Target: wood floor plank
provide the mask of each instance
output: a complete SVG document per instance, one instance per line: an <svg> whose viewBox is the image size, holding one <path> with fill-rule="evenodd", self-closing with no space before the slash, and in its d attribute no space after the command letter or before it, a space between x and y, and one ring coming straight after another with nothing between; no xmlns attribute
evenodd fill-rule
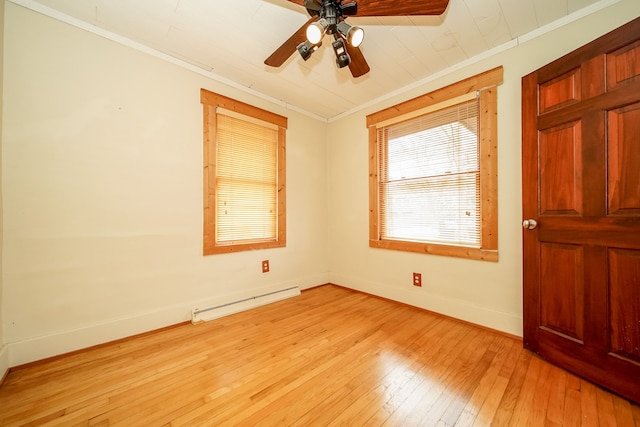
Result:
<svg viewBox="0 0 640 427"><path fill-rule="evenodd" d="M550 379L550 373L552 366L546 363L542 363L539 371L538 378L533 395L533 400L529 408L527 408L529 414L527 418L527 425L533 427L546 424L545 423L548 407L551 382Z"/></svg>
<svg viewBox="0 0 640 427"><path fill-rule="evenodd" d="M313 395L319 397L320 404L313 407L307 405L305 415L313 408L316 413L326 414L344 402L355 402L360 397L367 394L371 389L376 387L380 382L387 383L389 378L394 378L404 365L401 361L404 347L409 345L425 332L416 328L410 313L414 313L415 309L407 307L409 311L404 319L395 319L391 321L392 327L402 332L398 340L389 340L390 334L396 334L388 330L381 329L382 338L376 345L377 349L362 370L362 366L348 370L349 374L340 381L333 380L325 382L325 387L314 390ZM379 364L394 365L392 369L381 372L378 368ZM340 390L341 383L348 394L348 400ZM347 406L353 411L356 405L352 404ZM319 411L320 407L327 408L325 412ZM341 366L349 361L339 362ZM316 418L313 423L322 422ZM323 421L327 424L331 419ZM281 419L287 422L287 417Z"/></svg>
<svg viewBox="0 0 640 427"><path fill-rule="evenodd" d="M427 379L426 386L420 390L419 398L415 403L412 408L405 408L406 419L403 421L410 425L429 425L424 423L427 416L432 419L433 425L439 420L447 405L455 394L455 389L448 390L446 384L450 381L451 375L455 375L455 370L463 365L466 359L465 355L470 353L475 349L480 346L484 338L480 331L466 331L469 333L460 336L459 344L454 349L446 349L446 357L448 360L437 363L436 367L431 367L424 373Z"/></svg>
<svg viewBox="0 0 640 427"><path fill-rule="evenodd" d="M368 393L371 400L377 397L379 402L377 405L361 405L356 412L353 407L348 408L352 414L352 418L360 420L369 425L382 425L397 408L400 402L404 401L407 396L407 389L418 374L419 369L426 363L428 346L421 343L430 341L434 342L435 334L440 333L433 328L429 333L420 336L403 351L395 357L387 352L384 363L393 367L384 377L379 379L377 386L371 386ZM447 322L439 322L444 328ZM342 418L334 418L334 422ZM418 347L410 350L414 345ZM432 353L436 349L431 349Z"/></svg>
<svg viewBox="0 0 640 427"><path fill-rule="evenodd" d="M508 377L509 381L495 416L490 425L497 427L515 425L511 423L517 403L521 393L527 372L533 356L530 352L523 351L518 352L519 357L512 372Z"/></svg>
<svg viewBox="0 0 640 427"><path fill-rule="evenodd" d="M261 374L259 378L262 383L248 383L248 386L236 383L236 388L231 391L235 404L224 409L224 402L211 402L199 410L196 418L188 419L191 414L174 421L178 424L211 421L211 417L222 417L229 413L236 413L241 412L243 407L251 407L254 403L257 396L268 394L268 389L277 389L277 383L289 387L292 382L299 381L299 372L307 372L317 368L314 358L331 360L331 356L336 353L336 346L344 342L349 343L358 340L365 326L361 325L356 328L351 328L350 334L337 334L339 324L334 326L327 325L332 332L328 335L319 330L322 337L319 341L322 347L314 352L313 357L301 359L306 365L300 366L292 366L282 375L273 376ZM329 321L333 322L333 316Z"/></svg>
<svg viewBox="0 0 640 427"><path fill-rule="evenodd" d="M617 427L617 422L615 414L612 395L599 388L596 388L596 397L599 423L601 427Z"/></svg>
<svg viewBox="0 0 640 427"><path fill-rule="evenodd" d="M379 421L380 425L396 425L404 422L413 409L424 395L431 388L432 382L431 377L438 374L433 368L443 364L450 354L450 348L447 344L453 342L459 342L465 335L460 334L464 328L449 321L441 322L442 327L446 328L445 333L438 333L429 344L424 343L422 351L410 365L408 378L386 402L379 409L372 419Z"/></svg>
<svg viewBox="0 0 640 427"><path fill-rule="evenodd" d="M549 373L549 392L546 416L546 424L553 426L562 426L566 399L566 379L567 375L564 370L554 367L553 366Z"/></svg>
<svg viewBox="0 0 640 427"><path fill-rule="evenodd" d="M636 405L632 405L632 407L631 408L636 427L640 427L640 406Z"/></svg>
<svg viewBox="0 0 640 427"><path fill-rule="evenodd" d="M301 296L198 325L187 324L96 347L10 371L0 389L0 426L44 425L49 426L92 425L127 426L260 425L311 426L320 425L521 426L597 426L640 427L639 406L555 367L524 350L521 341L425 311L335 286L328 285L303 292Z"/></svg>
<svg viewBox="0 0 640 427"><path fill-rule="evenodd" d="M474 337L474 332L465 328L459 325L450 336L443 337L450 345L442 346L438 352L430 357L418 371L417 381L413 384L405 400L400 403L389 418L385 421L384 425L404 425L417 424L424 412L418 412L426 410L426 405L434 400L439 393L438 381L445 376L450 366L468 346L464 345Z"/></svg>
<svg viewBox="0 0 640 427"><path fill-rule="evenodd" d="M528 421L532 411L536 409L532 403L537 389L538 381L545 363L537 357L533 357L529 363L526 375L510 422L513 425L524 426L528 425Z"/></svg>
<svg viewBox="0 0 640 427"><path fill-rule="evenodd" d="M420 422L423 425L431 425L441 421L448 425L454 425L464 408L482 373L486 371L495 354L487 349L496 337L482 334L482 339L471 346L462 356L457 359L458 363L452 366L447 378L443 381L444 385L442 392L429 411L425 414Z"/></svg>
<svg viewBox="0 0 640 427"><path fill-rule="evenodd" d="M629 402L617 396L613 396L614 411L617 425L621 427L626 426L634 426L635 424L633 417L632 407Z"/></svg>
<svg viewBox="0 0 640 427"><path fill-rule="evenodd" d="M306 387L313 387L322 386L323 380L331 378L331 373L335 371L341 359L354 360L366 360L376 348L365 344L372 339L374 343L385 339L379 331L380 325L390 317L396 314L392 311L380 311L378 322L356 322L357 326L351 327L352 333L348 335L337 336L330 347L328 357L322 357L320 361L312 359L309 366L305 366L298 370L294 369L290 371L288 375L282 378L277 378L262 385L255 385L246 389L243 393L236 397L236 403L234 407L223 410L212 411L192 421L197 422L215 423L224 421L231 424L233 422L227 417L237 417L233 414L241 412L244 417L250 416L253 410L274 400L286 399L293 391L304 392Z"/></svg>
<svg viewBox="0 0 640 427"><path fill-rule="evenodd" d="M581 387L581 412L582 416L581 419L582 425L587 425L595 427L600 427L600 421L598 413L597 398L597 390L596 386L586 381L582 380L580 381Z"/></svg>
<svg viewBox="0 0 640 427"><path fill-rule="evenodd" d="M562 425L569 427L577 427L582 425L582 410L581 387L581 380L574 375L568 374L567 377L565 389L565 409L563 415L563 420Z"/></svg>
<svg viewBox="0 0 640 427"><path fill-rule="evenodd" d="M489 350L494 352L494 356L490 362L489 366L482 375L470 398L467 402L461 414L455 421L455 426L472 426L482 407L495 385L498 378L498 373L501 371L508 353L513 353L513 351L506 351L506 348L512 349L513 341L500 337L494 341Z"/></svg>
<svg viewBox="0 0 640 427"><path fill-rule="evenodd" d="M495 380L489 394L483 403L474 420L472 426L477 427L490 426L494 418L500 403L508 386L508 379L501 376L498 376Z"/></svg>
<svg viewBox="0 0 640 427"><path fill-rule="evenodd" d="M372 369L365 375L351 379L347 385L351 397L355 399L359 396L376 395L378 386L391 395L414 375L412 368L416 359L422 357L426 351L426 347L418 345L419 349L415 350L410 349L415 345L423 340L434 340L442 329L442 323L437 321L433 323L434 327L424 330L416 329L414 325L407 328L409 335L404 343L397 340L386 340L380 345L378 364L389 368L384 370ZM321 417L312 418L302 417L297 424L303 425L307 423L329 423L333 419L328 415L331 408L340 407L342 411L348 410L352 416L356 411L355 405L349 405L348 400L342 399L339 395L334 393L331 397L325 400L322 404L326 411L320 411ZM360 414L359 417L366 420L370 415ZM383 403L375 408L383 407ZM410 320L416 317L412 314Z"/></svg>

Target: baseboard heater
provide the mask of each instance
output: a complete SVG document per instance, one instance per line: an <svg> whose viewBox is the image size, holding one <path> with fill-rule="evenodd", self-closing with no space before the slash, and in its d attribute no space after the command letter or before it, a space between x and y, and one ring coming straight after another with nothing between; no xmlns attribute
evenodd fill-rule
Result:
<svg viewBox="0 0 640 427"><path fill-rule="evenodd" d="M274 291L263 294L242 299L219 305L205 308L196 308L192 310L192 323L204 322L208 321L250 309L292 297L300 295L300 288L297 286Z"/></svg>

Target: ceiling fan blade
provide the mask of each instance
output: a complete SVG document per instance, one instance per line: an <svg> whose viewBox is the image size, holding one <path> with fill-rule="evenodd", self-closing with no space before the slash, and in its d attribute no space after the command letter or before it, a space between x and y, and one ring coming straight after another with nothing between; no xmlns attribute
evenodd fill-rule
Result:
<svg viewBox="0 0 640 427"><path fill-rule="evenodd" d="M265 64L274 67L280 67L292 54L296 52L298 45L306 40L306 29L309 24L319 19L318 16L313 16L276 50L264 61Z"/></svg>
<svg viewBox="0 0 640 427"><path fill-rule="evenodd" d="M319 0L287 0L298 5L303 6L308 9L315 10L320 10L322 2Z"/></svg>
<svg viewBox="0 0 640 427"><path fill-rule="evenodd" d="M349 68L354 78L360 77L366 74L371 70L359 47L354 47L345 42L346 49L351 59L349 66Z"/></svg>
<svg viewBox="0 0 640 427"><path fill-rule="evenodd" d="M407 0L403 1L391 0L357 0L358 8L356 16L362 17L367 16L402 16L425 15L441 15L446 9L450 0ZM289 1L297 2L298 1L290 0Z"/></svg>
<svg viewBox="0 0 640 427"><path fill-rule="evenodd" d="M321 5L318 1L314 0L304 0L303 3L304 7L308 10L319 11L321 10Z"/></svg>

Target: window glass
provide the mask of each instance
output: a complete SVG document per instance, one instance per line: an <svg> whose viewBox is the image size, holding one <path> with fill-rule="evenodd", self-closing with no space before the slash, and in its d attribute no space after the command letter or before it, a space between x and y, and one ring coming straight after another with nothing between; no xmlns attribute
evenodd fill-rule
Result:
<svg viewBox="0 0 640 427"><path fill-rule="evenodd" d="M381 218L382 238L442 243L480 247L479 177L477 100L473 100L400 123L380 128L378 134L381 160L380 164Z"/></svg>
<svg viewBox="0 0 640 427"><path fill-rule="evenodd" d="M489 71L367 116L367 125L369 129L369 245L375 248L390 249L494 261L498 261L497 142L497 87L502 81L502 66Z"/></svg>

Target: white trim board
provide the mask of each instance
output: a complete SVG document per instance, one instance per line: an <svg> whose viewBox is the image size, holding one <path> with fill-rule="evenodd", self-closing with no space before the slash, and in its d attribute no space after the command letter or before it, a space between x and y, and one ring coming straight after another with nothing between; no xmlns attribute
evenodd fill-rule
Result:
<svg viewBox="0 0 640 427"><path fill-rule="evenodd" d="M5 377L8 373L10 367L9 362L9 354L8 347L9 346L5 345L0 347L0 384Z"/></svg>
<svg viewBox="0 0 640 427"><path fill-rule="evenodd" d="M97 324L89 325L73 330L69 330L7 344L0 352L0 370L5 359L8 368L45 359L136 335L192 320L192 309L201 303L192 301L163 308L154 312L141 314ZM303 290L322 285L328 283L328 272L306 276L262 288L256 288L232 295L221 295L208 300L214 303L230 302L266 292L296 286Z"/></svg>
<svg viewBox="0 0 640 427"><path fill-rule="evenodd" d="M497 311L470 304L464 301L445 298L424 291L416 292L412 289L403 288L365 280L338 274L332 274L330 283L347 288L384 298L423 309L491 329L519 337L523 336L523 318L515 314Z"/></svg>

